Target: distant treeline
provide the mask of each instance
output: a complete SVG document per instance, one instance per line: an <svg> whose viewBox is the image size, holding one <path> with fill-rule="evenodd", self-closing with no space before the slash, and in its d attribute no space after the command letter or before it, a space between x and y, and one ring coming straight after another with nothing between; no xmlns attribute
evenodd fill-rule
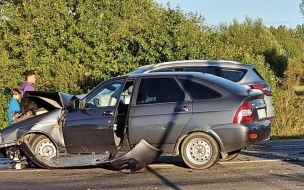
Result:
<svg viewBox="0 0 304 190"><path fill-rule="evenodd" d="M7 127L7 110L9 99L9 89L19 87L20 83L24 81L22 74L25 70L35 70L37 74L37 83L35 87L37 90L60 91L75 94L85 93L101 81L110 77L124 74L142 65L167 61L195 59L218 59L233 60L255 65L262 75L272 87L274 104L276 109L276 124L273 130L273 135L304 135L303 122L304 124L302 97L296 95L294 87L300 84L303 71L304 45L304 24L291 29L283 25L278 27L266 27L261 19L253 20L248 17L243 24L234 19L230 24L222 24L218 26L206 25L203 17L196 14L183 12L179 8L165 7L151 0L105 0L101 1L85 0L63 0L59 1L49 0L39 1L17 0L5 0L0 2L0 62L1 66L0 79L0 117L0 128Z"/></svg>

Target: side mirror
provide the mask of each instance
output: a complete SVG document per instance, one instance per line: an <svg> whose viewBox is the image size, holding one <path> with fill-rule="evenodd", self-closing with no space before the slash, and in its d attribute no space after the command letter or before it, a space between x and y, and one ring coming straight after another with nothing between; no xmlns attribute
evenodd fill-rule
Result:
<svg viewBox="0 0 304 190"><path fill-rule="evenodd" d="M72 103L72 107L75 109L80 109L80 100L78 99L76 99L71 102Z"/></svg>

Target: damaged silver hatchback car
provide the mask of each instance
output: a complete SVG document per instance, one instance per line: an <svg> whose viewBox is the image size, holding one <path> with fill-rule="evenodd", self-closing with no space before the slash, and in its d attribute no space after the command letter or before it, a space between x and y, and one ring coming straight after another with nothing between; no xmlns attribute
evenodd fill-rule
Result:
<svg viewBox="0 0 304 190"><path fill-rule="evenodd" d="M206 169L215 164L219 158L228 159L239 152L243 148L270 138L270 122L266 115L267 108L264 101L264 94L219 77L207 74L186 72L167 73L135 74L113 78L101 83L81 99L67 94L55 92L27 92L22 101L22 116L17 121L1 131L0 149L3 153L12 158L24 156L40 167L49 168L66 168L108 164L119 170L123 169L138 170L148 165L164 152L173 155L181 154L184 161L189 167L197 169Z"/></svg>

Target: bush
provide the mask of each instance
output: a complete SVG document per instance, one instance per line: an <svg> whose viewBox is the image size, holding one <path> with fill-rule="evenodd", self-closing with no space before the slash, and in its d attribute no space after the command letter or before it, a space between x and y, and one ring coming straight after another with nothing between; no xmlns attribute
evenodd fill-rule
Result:
<svg viewBox="0 0 304 190"><path fill-rule="evenodd" d="M304 125L303 127L304 119L304 99L303 95L298 96L295 91L295 88L299 83L301 76L304 71L303 63L298 60L290 60L288 68L284 73L284 78L279 80L279 85L276 91L273 95L273 103L274 101L276 120L275 125L272 130L272 135L279 136L295 136L304 135Z"/></svg>

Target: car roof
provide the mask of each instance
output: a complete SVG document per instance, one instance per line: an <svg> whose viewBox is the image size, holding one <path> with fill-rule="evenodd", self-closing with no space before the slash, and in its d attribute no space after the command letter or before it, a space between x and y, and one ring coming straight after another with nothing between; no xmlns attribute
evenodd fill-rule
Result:
<svg viewBox="0 0 304 190"><path fill-rule="evenodd" d="M247 91L247 87L245 87L229 80L221 77L216 76L211 74L198 72L190 72L178 71L176 72L159 72L147 73L131 74L127 75L130 77L134 77L138 78L139 77L143 77L148 76L146 77L153 76L159 77L176 76L182 76L188 78L199 78L209 82L223 87L230 91L232 91L236 93L243 92Z"/></svg>
<svg viewBox="0 0 304 190"><path fill-rule="evenodd" d="M177 71L173 72L162 72L142 73L130 73L122 76L114 77L107 80L115 80L120 79L133 78L150 77L159 77L178 76L183 76L189 78L196 77L200 78L204 80L210 81L210 82L218 84L222 86L228 86L235 85L239 86L240 85L236 83L224 78L210 74L206 73L197 72Z"/></svg>
<svg viewBox="0 0 304 190"><path fill-rule="evenodd" d="M235 61L227 60L181 60L183 61L178 61L164 62L155 64L151 64L140 67L139 69L149 70L150 69L159 68L163 68L175 66L217 66L238 68L251 67L255 67L252 65L250 65Z"/></svg>
<svg viewBox="0 0 304 190"><path fill-rule="evenodd" d="M190 72L182 71L178 71L176 72L162 72L144 73L131 73L121 76L114 77L107 79L109 80L113 80L129 78L136 78L144 76L161 76L159 77L168 76L191 76L204 74L205 75L210 75L206 73L196 72ZM105 81L107 81L106 79ZM102 82L104 82L103 80Z"/></svg>
<svg viewBox="0 0 304 190"><path fill-rule="evenodd" d="M152 77L165 77L172 76L176 77L180 76L188 78L199 78L219 86L221 86L227 90L230 91L237 93L244 92L248 89L247 88L243 86L231 81L221 77L216 76L211 74L198 72L192 72L179 71L175 72L162 72L142 73L134 74L130 73L125 75L111 78L105 81L109 81L113 80L131 78ZM95 88L102 84L103 83L98 84Z"/></svg>
<svg viewBox="0 0 304 190"><path fill-rule="evenodd" d="M132 77L136 78L145 77L151 77L149 76L156 77L160 77L177 76L183 76L189 78L193 77L197 77L202 79L215 81L229 81L229 83L233 84L237 84L233 82L224 78L216 76L211 74L198 72L191 72L181 71L177 71L175 72L159 72L145 73L133 74L125 75L129 77L127 78L132 78ZM215 82L217 83L219 82Z"/></svg>
<svg viewBox="0 0 304 190"><path fill-rule="evenodd" d="M121 79L132 78L138 78L142 76L158 76L162 77L167 76L192 76L197 75L204 74L206 73L192 72L157 72L153 73L141 73L135 74L131 73L124 75L120 76L112 77L106 80L102 81L96 86L91 90L93 90L104 83L104 82L109 81L117 80ZM208 73L207 75L209 75Z"/></svg>

